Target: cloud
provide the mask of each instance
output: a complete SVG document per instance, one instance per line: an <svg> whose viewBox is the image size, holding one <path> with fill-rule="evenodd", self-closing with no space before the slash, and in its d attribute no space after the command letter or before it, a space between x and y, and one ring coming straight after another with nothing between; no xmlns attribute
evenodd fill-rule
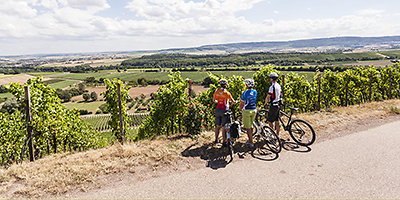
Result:
<svg viewBox="0 0 400 200"><path fill-rule="evenodd" d="M365 10L359 10L355 12L358 15L375 15L385 12L385 10L368 9L367 9L363 9Z"/></svg>
<svg viewBox="0 0 400 200"><path fill-rule="evenodd" d="M48 44L53 42L59 46L60 52L66 52L62 48L73 48L74 44L82 44L75 48L82 52L84 47L88 51L93 51L92 46L99 47L98 51L116 50L117 47L112 46L113 41L126 51L129 46L122 41L124 40L132 42L131 48L148 49L193 46L209 44L233 42L254 41L289 40L303 38L328 37L339 35L375 36L390 35L397 35L400 31L400 22L396 21L395 13L388 13L383 10L360 10L351 15L347 15L337 18L328 18L310 19L296 18L291 20L275 18L279 15L271 15L262 21L258 22L252 22L236 13L249 10L263 0L203 0L199 1L175 0L132 0L125 6L132 13L127 13L122 19L102 16L102 11L111 8L106 0L1 0L0 5L0 41L25 41L20 46L32 45L31 49L35 51L38 47L33 47L34 42L26 42L27 40L44 41ZM10 52L4 45L0 50L0 55ZM83 45L82 41L86 41L89 45ZM131 14L139 17L129 18ZM66 44L61 46L62 41ZM52 51L58 47L53 47Z"/></svg>

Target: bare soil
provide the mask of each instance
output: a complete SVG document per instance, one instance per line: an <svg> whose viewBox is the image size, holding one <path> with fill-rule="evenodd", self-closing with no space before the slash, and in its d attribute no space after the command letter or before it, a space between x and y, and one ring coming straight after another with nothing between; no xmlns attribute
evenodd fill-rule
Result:
<svg viewBox="0 0 400 200"><path fill-rule="evenodd" d="M10 84L10 82L18 83L18 82L22 84L27 83L25 82L29 79L35 78L35 76L28 75L26 74L21 74L23 75L18 75L2 78L0 78L0 85L6 84Z"/></svg>
<svg viewBox="0 0 400 200"><path fill-rule="evenodd" d="M208 167L213 169L224 168L229 164L229 158L225 148L221 148L221 144L213 144L214 137L212 131L208 131L197 137L191 136L184 133L168 136L160 136L151 140L144 140L123 145L116 144L110 147L82 152L66 153L49 156L31 163L25 162L21 165L13 165L6 169L0 169L0 198L68 198L68 195L77 192L86 192L92 189L108 187L127 181L141 181L151 178L164 176L172 173L176 173ZM317 143L378 126L387 122L400 120L400 116L391 109L395 107L400 108L400 100L389 100L345 107L339 107L321 111L301 114L295 117L307 120L315 129L317 136ZM249 149L244 144L247 138L243 135L235 146L240 159L234 159L233 162L240 162L249 159L269 159L252 156L248 153ZM284 151L304 150L306 153L308 148L294 149L293 144L286 133L281 133L281 138L285 139L284 146Z"/></svg>

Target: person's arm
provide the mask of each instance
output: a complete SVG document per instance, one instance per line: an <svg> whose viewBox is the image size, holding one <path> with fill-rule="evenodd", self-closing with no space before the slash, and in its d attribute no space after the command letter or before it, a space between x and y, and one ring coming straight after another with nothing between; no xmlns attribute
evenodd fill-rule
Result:
<svg viewBox="0 0 400 200"><path fill-rule="evenodd" d="M231 97L230 102L232 102L234 104L239 103Z"/></svg>
<svg viewBox="0 0 400 200"><path fill-rule="evenodd" d="M265 100L264 106L266 107L271 97L271 96L272 95L268 94Z"/></svg>
<svg viewBox="0 0 400 200"><path fill-rule="evenodd" d="M242 111L244 105L244 101L241 101L240 103L240 107L239 111Z"/></svg>
<svg viewBox="0 0 400 200"><path fill-rule="evenodd" d="M214 96L212 101L215 103L218 103L218 101Z"/></svg>

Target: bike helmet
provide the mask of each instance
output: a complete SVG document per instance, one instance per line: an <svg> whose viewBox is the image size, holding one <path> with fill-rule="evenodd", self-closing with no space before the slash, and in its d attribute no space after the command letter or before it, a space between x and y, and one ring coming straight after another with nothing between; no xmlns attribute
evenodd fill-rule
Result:
<svg viewBox="0 0 400 200"><path fill-rule="evenodd" d="M220 85L227 85L228 83L229 82L225 79L222 79L219 81Z"/></svg>
<svg viewBox="0 0 400 200"><path fill-rule="evenodd" d="M277 77L279 77L277 73L273 72L271 73L270 73L269 77L275 80L279 78Z"/></svg>
<svg viewBox="0 0 400 200"><path fill-rule="evenodd" d="M255 83L253 79L245 79L245 81L244 81L246 85L246 86L251 88L254 87Z"/></svg>

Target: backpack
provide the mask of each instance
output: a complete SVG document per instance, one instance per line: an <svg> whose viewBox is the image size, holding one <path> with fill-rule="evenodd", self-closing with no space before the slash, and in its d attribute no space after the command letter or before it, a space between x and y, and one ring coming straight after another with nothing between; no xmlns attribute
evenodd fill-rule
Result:
<svg viewBox="0 0 400 200"><path fill-rule="evenodd" d="M240 136L240 132L239 127L240 125L238 121L234 121L231 125L230 129L230 133L232 138L239 138Z"/></svg>

